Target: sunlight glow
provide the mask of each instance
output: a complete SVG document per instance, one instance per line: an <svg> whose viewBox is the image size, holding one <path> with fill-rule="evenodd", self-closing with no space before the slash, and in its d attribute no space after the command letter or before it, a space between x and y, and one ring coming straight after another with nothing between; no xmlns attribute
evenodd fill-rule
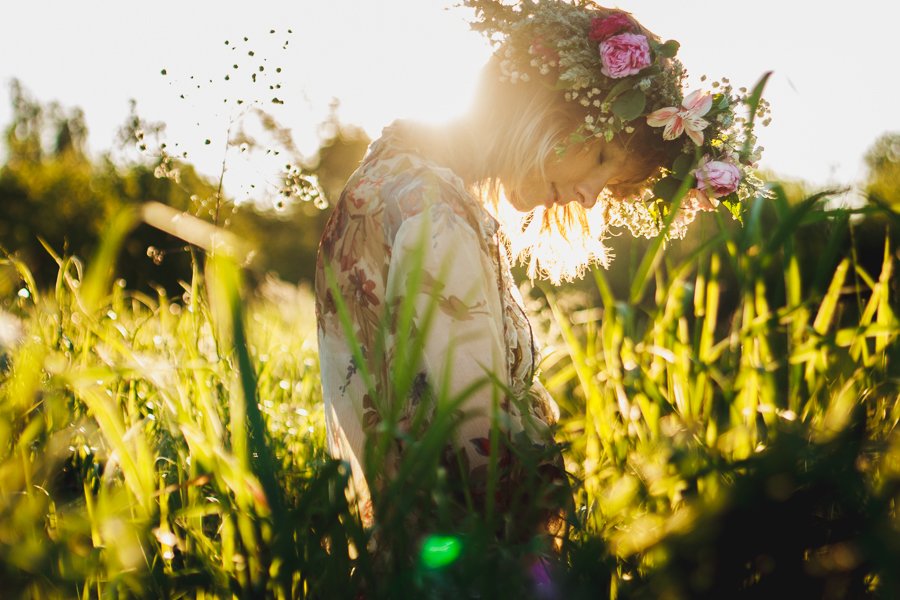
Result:
<svg viewBox="0 0 900 600"><path fill-rule="evenodd" d="M268 58L267 67L277 61L283 69L282 105L273 106L266 86L261 97L294 136L299 152L312 153L317 145L317 130L334 98L340 99L339 116L343 122L361 125L371 138L396 117L438 122L465 111L480 68L491 53L487 43L466 24L467 11L448 0L384 0L376 3L357 0L304 0L289 4L265 0L249 5L230 2L158 0L151 11L137 12L133 4L86 0L59 4L48 12L42 3L18 3L10 8L16 27L0 38L0 82L17 76L36 98L84 108L91 131L91 148L97 152L110 148L128 111L128 98L136 98L141 116L167 124L167 139L179 142L203 174L219 176L229 115L221 95L190 86L212 82L221 88L239 50L229 51L223 43L249 37L258 58ZM712 6L700 0L611 3L633 12L651 30L682 43L680 55L696 84L699 75L729 76L736 86L753 84L765 70L775 71L766 92L773 108L773 125L759 132L765 151L762 166L788 176L803 177L817 183L846 183L863 178L861 156L881 132L900 129L900 115L887 100L900 94L900 80L883 71L883 59L892 55L899 7L894 3L864 3L849 10L835 0L824 0L815 5L815 27L797 26L810 19L810 4L760 0L751 5ZM269 168L249 166L240 174L234 159L225 187L234 194L239 182L257 178ZM0 99L0 125L8 122L11 112L6 99ZM271 29L275 29L275 53L262 48ZM242 66L230 84L245 82L251 73ZM295 32L286 49L280 47L288 28ZM246 93L234 84L228 89L235 97ZM59 51L47 52L46 40L53 40ZM846 107L848 118L837 117L836 107Z"/></svg>

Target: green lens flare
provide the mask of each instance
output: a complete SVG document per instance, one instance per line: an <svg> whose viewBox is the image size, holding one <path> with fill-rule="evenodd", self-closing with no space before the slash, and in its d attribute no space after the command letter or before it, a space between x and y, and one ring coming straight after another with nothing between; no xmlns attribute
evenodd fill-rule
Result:
<svg viewBox="0 0 900 600"><path fill-rule="evenodd" d="M422 546L421 555L421 562L426 568L433 569L439 569L447 566L453 563L459 556L462 548L462 544L458 538L451 536L444 536L432 535L427 538Z"/></svg>

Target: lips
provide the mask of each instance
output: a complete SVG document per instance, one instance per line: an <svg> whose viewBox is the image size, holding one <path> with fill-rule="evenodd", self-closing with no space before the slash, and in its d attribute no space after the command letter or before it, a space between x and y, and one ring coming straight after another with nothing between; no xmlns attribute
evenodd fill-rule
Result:
<svg viewBox="0 0 900 600"><path fill-rule="evenodd" d="M555 183L556 182L551 182L551 187L553 194L553 199L545 202L545 206L549 209L555 204L558 204L560 200L560 196L559 191Z"/></svg>

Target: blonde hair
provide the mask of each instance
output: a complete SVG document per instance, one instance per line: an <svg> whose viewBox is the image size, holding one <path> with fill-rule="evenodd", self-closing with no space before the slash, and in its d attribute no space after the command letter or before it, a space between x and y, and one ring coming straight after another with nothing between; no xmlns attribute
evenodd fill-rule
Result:
<svg viewBox="0 0 900 600"><path fill-rule="evenodd" d="M498 198L501 178L520 186L531 173L538 172L543 175L546 162L577 127L580 120L579 115L564 103L558 91L539 81L521 82L514 85L501 81L500 58L495 54L483 71L475 103L470 114L469 125L478 148L478 163L472 165L472 179L479 182L480 194L494 206Z"/></svg>
<svg viewBox="0 0 900 600"><path fill-rule="evenodd" d="M403 135L409 143L427 154L436 154L442 163L453 165L469 185L471 190L502 224L503 240L512 260L525 266L528 277L546 279L555 284L579 278L593 265L607 266L612 258L610 250L603 242L616 218L609 212L610 205L625 204L641 187L637 182L609 187L593 208L587 209L575 202L549 207L539 206L526 213L516 210L507 198L524 188L526 181L536 173L545 178L545 168L556 156L557 152L570 144L570 136L577 131L587 113L578 104L565 101L563 94L550 82L537 77L513 84L501 78L501 48L483 70L474 105L465 119L444 130L429 131L427 127L404 128ZM665 162L661 152L661 139L641 123L635 123L635 131L620 142L629 149L629 154L645 168L646 179L654 175Z"/></svg>
<svg viewBox="0 0 900 600"><path fill-rule="evenodd" d="M475 183L473 191L495 215L502 224L507 248L513 260L525 266L528 277L547 279L556 284L583 276L587 268L597 264L607 266L612 256L603 240L607 235L607 225L601 203L589 210L576 203L548 208L540 206L527 213L516 210L508 201L508 195L518 193L529 175L537 173L544 177L544 168L560 148L564 148L584 117L580 108L564 100L560 92L545 82L533 80L514 84L501 81L498 55L485 68L470 123L472 140L478 149L477 157L470 165Z"/></svg>

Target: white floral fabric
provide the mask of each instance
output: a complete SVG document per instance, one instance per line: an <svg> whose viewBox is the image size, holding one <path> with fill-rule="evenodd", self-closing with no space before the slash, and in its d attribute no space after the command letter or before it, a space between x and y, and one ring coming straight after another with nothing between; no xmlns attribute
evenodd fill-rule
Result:
<svg viewBox="0 0 900 600"><path fill-rule="evenodd" d="M552 445L550 430L558 417L558 407L534 374L539 357L519 292L511 275L507 255L498 235L498 224L453 172L426 159L404 141L396 124L384 130L346 186L323 233L317 261L316 292L319 350L329 452L351 465L353 489L364 525L374 524L369 483L363 470L366 435L392 410L402 428L435 397L428 391L448 389L451 397L490 374L503 386L483 385L460 406L464 415L453 439L454 450L464 461L473 486L486 477L493 406L497 402L499 428L505 436L524 436L534 445ZM395 310L409 292L414 294L414 330L427 336L412 389L400 406L386 407L382 397L390 387L390 364L396 348ZM353 357L353 346L342 325L332 284L341 296L377 393L374 399ZM431 305L432 315L426 330L422 330ZM418 287L408 286L411 277L420 279ZM507 389L511 393L497 395L497 389Z"/></svg>

